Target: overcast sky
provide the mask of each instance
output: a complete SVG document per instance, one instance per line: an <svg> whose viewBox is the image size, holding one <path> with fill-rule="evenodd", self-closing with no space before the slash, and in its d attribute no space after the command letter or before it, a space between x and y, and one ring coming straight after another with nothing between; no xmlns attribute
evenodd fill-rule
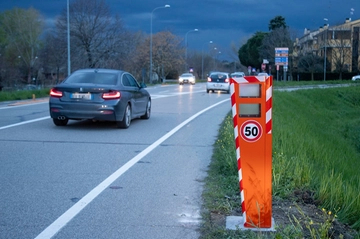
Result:
<svg viewBox="0 0 360 239"><path fill-rule="evenodd" d="M360 0L105 0L111 8L112 12L120 15L126 28L133 31L141 30L150 34L151 16L153 20L153 33L165 30L169 30L173 33L187 40L189 50L193 49L200 50L205 49L209 41L213 41L215 46L225 55L229 52L230 44L234 43L238 46L258 31L267 31L270 20L279 15L284 17L288 26L300 36L303 34L305 28L314 30L325 24L324 18L328 19L329 26L343 23L346 18L360 19ZM26 8L33 7L41 12L47 23L51 24L67 5L67 0L1 0L0 11L11 9L15 7ZM169 4L170 8L153 9ZM194 29L200 30L195 33Z"/></svg>

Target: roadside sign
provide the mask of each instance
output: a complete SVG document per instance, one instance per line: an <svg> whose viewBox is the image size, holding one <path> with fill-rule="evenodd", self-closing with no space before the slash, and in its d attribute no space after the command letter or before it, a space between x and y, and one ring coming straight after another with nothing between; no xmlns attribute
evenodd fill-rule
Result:
<svg viewBox="0 0 360 239"><path fill-rule="evenodd" d="M262 128L260 124L256 121L250 120L243 123L240 130L241 134L241 136L245 141L250 142L256 142L262 135Z"/></svg>
<svg viewBox="0 0 360 239"><path fill-rule="evenodd" d="M288 65L288 48L284 47L277 47L279 48L275 48L275 65Z"/></svg>
<svg viewBox="0 0 360 239"><path fill-rule="evenodd" d="M231 78L230 85L234 131L236 152L241 200L242 214L243 219L238 221L243 222L243 228L252 228L252 230L267 228L273 229L272 206L272 87L272 76L247 76L240 78Z"/></svg>
<svg viewBox="0 0 360 239"><path fill-rule="evenodd" d="M251 72L252 67L250 66L248 66L248 74L252 73Z"/></svg>
<svg viewBox="0 0 360 239"><path fill-rule="evenodd" d="M264 70L266 69L266 64L263 63L261 66L261 69Z"/></svg>

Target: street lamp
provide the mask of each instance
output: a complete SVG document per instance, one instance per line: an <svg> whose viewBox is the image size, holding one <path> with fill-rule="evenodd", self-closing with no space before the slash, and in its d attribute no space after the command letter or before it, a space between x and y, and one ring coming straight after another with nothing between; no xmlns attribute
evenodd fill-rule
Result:
<svg viewBox="0 0 360 239"><path fill-rule="evenodd" d="M218 53L218 51L217 47L214 47L213 51L214 49L214 64L213 65L214 69L212 70L216 70L216 57Z"/></svg>
<svg viewBox="0 0 360 239"><path fill-rule="evenodd" d="M185 73L187 69L187 37L188 33L193 32L197 32L198 30L199 29L196 29L188 31L185 35Z"/></svg>
<svg viewBox="0 0 360 239"><path fill-rule="evenodd" d="M31 61L31 65L30 69L31 71L30 73L32 77L32 81L36 84L34 85L37 85L37 76L35 79L34 72L34 67L35 63L38 58L36 55Z"/></svg>
<svg viewBox="0 0 360 239"><path fill-rule="evenodd" d="M158 9L164 8L168 8L171 6L169 5L164 5L166 6L156 7L156 8L152 10L151 14L151 18L150 35L150 73L149 71L150 82L152 82L152 20L153 12Z"/></svg>
<svg viewBox="0 0 360 239"><path fill-rule="evenodd" d="M215 66L215 71L217 67L217 64L216 63L218 54L221 54L221 51L215 53L215 58L214 62Z"/></svg>
<svg viewBox="0 0 360 239"><path fill-rule="evenodd" d="M327 34L328 26L329 26L328 24L324 24L324 26L326 25L324 37L324 79L322 80L326 81L326 52L327 48L326 44L327 38ZM323 18L325 19L323 20L327 22L328 20L327 18Z"/></svg>
<svg viewBox="0 0 360 239"><path fill-rule="evenodd" d="M71 69L70 58L70 28L69 24L70 26L69 19L69 0L67 0L67 47L68 63L68 76L69 76L71 71L70 67Z"/></svg>
<svg viewBox="0 0 360 239"><path fill-rule="evenodd" d="M204 51L203 48L206 43L208 44L212 44L214 42L212 41L208 41L210 42L206 42L202 47L202 79L204 79L204 73L203 75L204 67L204 56L203 58L204 53L203 55Z"/></svg>

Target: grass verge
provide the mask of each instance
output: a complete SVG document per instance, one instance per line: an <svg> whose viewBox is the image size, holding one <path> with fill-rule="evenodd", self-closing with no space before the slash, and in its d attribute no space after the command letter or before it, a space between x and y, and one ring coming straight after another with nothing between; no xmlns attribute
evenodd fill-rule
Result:
<svg viewBox="0 0 360 239"><path fill-rule="evenodd" d="M50 89L42 89L38 90L29 90L9 91L0 91L0 102L5 101L22 100L33 99L33 97L38 98L46 97L50 95L49 94Z"/></svg>
<svg viewBox="0 0 360 239"><path fill-rule="evenodd" d="M292 226L277 225L276 233L268 234L262 234L246 231L231 231L224 228L223 216L241 214L241 207L239 191L232 119L231 112L226 118L219 132L218 139L215 144L213 158L209 168L205 189L203 193L204 207L203 215L204 221L201 238L331 238L332 223L336 220L348 225L359 232L360 224L360 161L360 86L355 85L350 87L322 89L301 90L293 92L282 92L274 91L273 102L273 200L294 200L295 192L310 192L314 205L324 211L326 218L315 226L310 216L298 209L300 217L289 217ZM339 238L345 238L343 234L339 234ZM359 238L358 233L354 238Z"/></svg>

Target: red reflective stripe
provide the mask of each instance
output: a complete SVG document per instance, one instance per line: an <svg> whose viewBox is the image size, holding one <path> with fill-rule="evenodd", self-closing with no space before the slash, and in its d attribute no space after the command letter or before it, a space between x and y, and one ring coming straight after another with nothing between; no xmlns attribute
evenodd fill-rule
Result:
<svg viewBox="0 0 360 239"><path fill-rule="evenodd" d="M103 92L102 98L105 99L117 99L121 97L121 95L119 91L110 91L112 92L104 93Z"/></svg>
<svg viewBox="0 0 360 239"><path fill-rule="evenodd" d="M50 91L50 96L52 97L61 98L63 95L64 94L60 91L58 91L52 88Z"/></svg>

